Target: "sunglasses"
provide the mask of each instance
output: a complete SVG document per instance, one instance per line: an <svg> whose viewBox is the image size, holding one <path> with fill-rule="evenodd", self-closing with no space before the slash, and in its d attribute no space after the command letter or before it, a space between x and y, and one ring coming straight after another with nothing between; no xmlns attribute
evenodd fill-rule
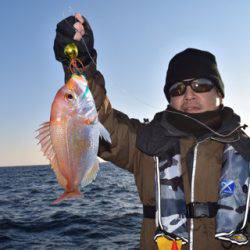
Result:
<svg viewBox="0 0 250 250"><path fill-rule="evenodd" d="M213 82L211 80L203 78L198 79L184 80L183 81L175 83L169 90L169 93L170 97L180 96L184 94L186 91L187 86L190 86L193 91L197 93L202 93L210 91L214 86Z"/></svg>

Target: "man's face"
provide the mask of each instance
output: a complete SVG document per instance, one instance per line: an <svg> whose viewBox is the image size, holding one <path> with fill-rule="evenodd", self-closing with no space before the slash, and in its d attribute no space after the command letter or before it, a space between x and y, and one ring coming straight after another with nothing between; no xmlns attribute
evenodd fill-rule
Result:
<svg viewBox="0 0 250 250"><path fill-rule="evenodd" d="M218 109L218 108L222 102L222 98L220 94L218 92L214 86L210 91L201 93L198 93L192 90L191 86L187 86L184 94L180 96L172 96L170 99L170 105L177 110L179 110L186 113L200 113L208 111L212 111Z"/></svg>

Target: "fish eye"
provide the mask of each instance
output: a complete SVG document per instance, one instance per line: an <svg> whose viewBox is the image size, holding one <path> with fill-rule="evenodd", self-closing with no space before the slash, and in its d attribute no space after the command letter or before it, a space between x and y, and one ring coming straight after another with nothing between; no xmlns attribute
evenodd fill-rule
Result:
<svg viewBox="0 0 250 250"><path fill-rule="evenodd" d="M65 99L68 101L72 101L74 98L74 96L70 93L66 93L65 95Z"/></svg>

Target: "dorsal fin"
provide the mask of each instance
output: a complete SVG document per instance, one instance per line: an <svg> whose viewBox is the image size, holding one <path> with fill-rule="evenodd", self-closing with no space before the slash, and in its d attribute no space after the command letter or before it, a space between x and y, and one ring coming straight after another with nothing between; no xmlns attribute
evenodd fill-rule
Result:
<svg viewBox="0 0 250 250"><path fill-rule="evenodd" d="M37 138L39 142L37 143L41 145L41 150L48 159L52 162L54 157L55 157L55 153L53 149L53 146L51 141L50 132L50 122L46 122L42 124L41 124L39 129L35 132L38 132L38 135L36 136L36 140Z"/></svg>
<svg viewBox="0 0 250 250"><path fill-rule="evenodd" d="M39 129L36 132L38 133L36 137L36 140L37 138L39 142L37 143L41 145L41 149L45 156L50 160L51 166L55 173L59 184L65 189L66 187L67 182L66 180L61 173L58 166L57 159L55 156L55 154L52 143L50 133L50 122L46 122L42 124L41 124Z"/></svg>

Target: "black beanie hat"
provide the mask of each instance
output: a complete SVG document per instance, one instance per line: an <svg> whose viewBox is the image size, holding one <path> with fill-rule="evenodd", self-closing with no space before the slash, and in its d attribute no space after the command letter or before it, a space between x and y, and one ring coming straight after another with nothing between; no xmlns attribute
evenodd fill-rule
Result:
<svg viewBox="0 0 250 250"><path fill-rule="evenodd" d="M224 98L224 85L221 78L218 70L215 56L212 53L205 51L192 48L189 48L177 54L170 60L167 72L165 85L164 88L164 92L168 101L170 101L169 90L174 83L187 79L196 78L206 78L211 80L215 85Z"/></svg>

